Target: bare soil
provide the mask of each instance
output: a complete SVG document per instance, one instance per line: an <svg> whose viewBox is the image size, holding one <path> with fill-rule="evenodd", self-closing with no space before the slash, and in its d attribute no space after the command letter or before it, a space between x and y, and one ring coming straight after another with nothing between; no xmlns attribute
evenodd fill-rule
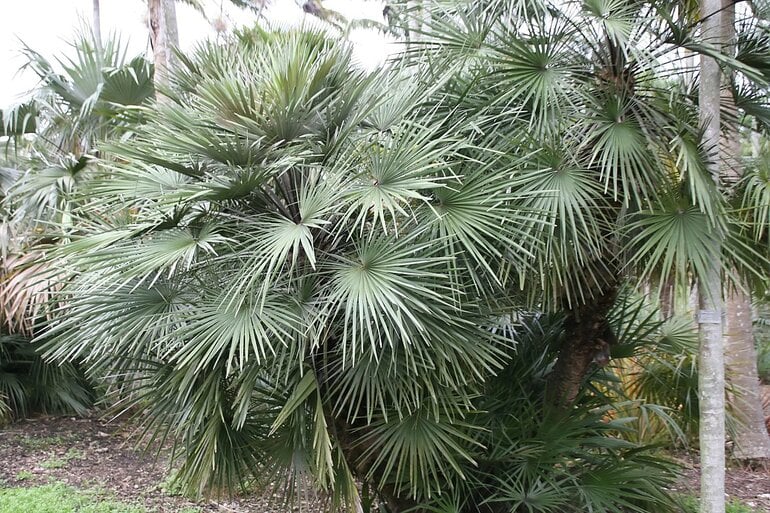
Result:
<svg viewBox="0 0 770 513"><path fill-rule="evenodd" d="M277 495L245 496L223 501L202 500L197 501L174 494L170 485L168 461L162 454L158 459L154 450L150 455L136 449L136 440L126 426L119 422L106 422L97 418L51 417L39 417L14 423L0 430L0 486L35 486L55 481L79 488L99 490L120 501L145 506L148 510L160 513L176 513L187 508L196 508L203 512L242 513L273 513L300 510L300 506L288 507ZM305 504L301 508L304 513L316 513L319 509Z"/></svg>
<svg viewBox="0 0 770 513"><path fill-rule="evenodd" d="M307 503L289 507L275 494L243 496L221 501L203 500L197 501L174 494L170 487L168 460L162 455L146 454L136 449L136 440L122 422L106 422L98 418L50 417L39 417L14 423L0 430L0 486L33 486L58 481L80 488L103 490L115 498L125 502L142 505L159 513L176 513L192 506L203 512L240 513L274 513L300 510L305 513L319 513L320 507ZM727 469L726 490L729 499L739 499L759 512L770 513L770 468L753 468L733 466ZM684 474L677 487L678 492L699 495L699 468L696 460L688 455L679 455L678 459L684 468Z"/></svg>
<svg viewBox="0 0 770 513"><path fill-rule="evenodd" d="M737 499L761 513L770 513L770 467L760 466L751 467L747 466L740 466L735 463L729 463L726 471L725 490L728 502ZM679 492L699 496L700 484L700 468L696 460L690 454L678 457L679 463L683 466L684 472L678 486Z"/></svg>

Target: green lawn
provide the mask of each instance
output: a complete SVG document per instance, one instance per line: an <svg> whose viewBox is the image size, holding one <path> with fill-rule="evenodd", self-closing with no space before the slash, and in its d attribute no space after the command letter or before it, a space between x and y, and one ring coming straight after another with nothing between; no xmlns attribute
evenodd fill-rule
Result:
<svg viewBox="0 0 770 513"><path fill-rule="evenodd" d="M726 513L759 513L758 511L736 500L726 503ZM697 498L689 496L691 497L685 497L682 502L683 513L699 513L699 502Z"/></svg>
<svg viewBox="0 0 770 513"><path fill-rule="evenodd" d="M0 513L151 513L151 511L142 506L133 505L105 498L94 491L87 491L76 489L60 483L54 483L35 487L25 488L0 488ZM198 509L188 508L178 513L199 513Z"/></svg>

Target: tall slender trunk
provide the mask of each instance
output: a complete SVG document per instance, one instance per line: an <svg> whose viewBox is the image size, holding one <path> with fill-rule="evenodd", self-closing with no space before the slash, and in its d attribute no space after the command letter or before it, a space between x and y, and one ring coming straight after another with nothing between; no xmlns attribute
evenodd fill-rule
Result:
<svg viewBox="0 0 770 513"><path fill-rule="evenodd" d="M718 258L712 258L710 268L699 279L699 310L698 315L699 335L698 376L700 414L701 503L700 508L701 513L725 513L724 485L725 477L725 450L724 363L722 317L722 282ZM720 102L721 71L715 59L702 54L700 59L699 109L700 123L704 130L704 143L709 153L709 169L714 180L719 180ZM702 18L701 33L706 43L719 47L721 36L721 0L701 0L700 13ZM714 239L714 255L720 255L721 249L719 237Z"/></svg>
<svg viewBox="0 0 770 513"><path fill-rule="evenodd" d="M169 72L174 66L174 57L172 49L179 45L175 5L174 0L148 0L150 32L153 52L155 70L154 80L157 90L169 86ZM156 92L159 101L163 101L166 97L160 92Z"/></svg>
<svg viewBox="0 0 770 513"><path fill-rule="evenodd" d="M767 433L762 405L752 324L751 296L740 290L730 290L725 297L725 328L724 332L726 381L730 384L729 408L737 422L733 433L735 444L734 457L742 461L753 462L770 459L770 437ZM724 120L721 147L723 152L721 174L726 183L735 183L743 174L740 138L738 127L737 110L730 87L730 76L724 75L722 92L723 112L728 112L728 119ZM735 35L735 8L733 0L722 0L722 45L731 45L726 49L733 53L732 48Z"/></svg>
<svg viewBox="0 0 770 513"><path fill-rule="evenodd" d="M766 429L757 366L757 356L753 338L751 301L748 295L739 290L733 290L726 296L725 307L726 312L725 343L726 377L731 386L730 409L737 421L734 434L735 444L734 456L738 459L749 462L758 462L770 458L770 437Z"/></svg>
<svg viewBox="0 0 770 513"><path fill-rule="evenodd" d="M166 39L169 46L169 50L167 54L167 65L168 69L174 69L176 66L176 57L171 49L179 47L179 36L176 9L176 0L162 0L164 16L164 20L166 25Z"/></svg>
<svg viewBox="0 0 770 513"><path fill-rule="evenodd" d="M100 5L100 0L93 0L93 30L96 44L99 51L102 47L101 26Z"/></svg>

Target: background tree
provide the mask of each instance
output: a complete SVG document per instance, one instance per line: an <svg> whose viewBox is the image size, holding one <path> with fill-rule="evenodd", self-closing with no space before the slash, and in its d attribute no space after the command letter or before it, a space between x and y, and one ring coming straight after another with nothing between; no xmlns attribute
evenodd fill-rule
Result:
<svg viewBox="0 0 770 513"><path fill-rule="evenodd" d="M90 387L73 365L46 365L37 353L42 341L31 343L30 339L40 333L41 324L50 319L59 300L55 268L45 262L46 250L65 242L81 228L80 221L92 222L99 219L98 211L85 215L93 206L74 200L74 192L97 173L95 161L105 154L100 142L127 132L136 121L131 110L153 95L151 67L143 58L127 60L121 44L108 40L102 47L91 35L82 35L74 43L75 57L59 57L55 64L31 49L26 48L27 66L38 74L40 83L29 102L3 114L6 138L2 155L2 222L0 287L0 395L5 395L8 415L22 416L33 411L84 411L91 399Z"/></svg>
<svg viewBox="0 0 770 513"><path fill-rule="evenodd" d="M724 336L726 380L730 387L729 408L737 421L732 432L735 444L733 456L743 461L754 462L770 459L770 435L765 427L765 420L760 391L760 382L757 369L757 353L753 331L751 289L750 284L744 283L726 287ZM742 153L739 123L746 114L739 111L736 102L736 95L740 99L740 91L732 86L736 82L728 70L723 78L722 99L725 120L723 124L721 146L723 153L721 160L721 178L727 187L738 188L738 182L744 174L745 159ZM736 32L736 9L734 3L723 0L722 5L722 40L727 54L733 56L740 52L739 43L748 41L744 38L739 42ZM749 26L753 21L745 19L739 21L741 28Z"/></svg>
<svg viewBox="0 0 770 513"><path fill-rule="evenodd" d="M156 86L164 86L168 84L168 75L174 67L175 58L173 49L179 46L178 26L177 21L175 0L148 0L149 23L150 33L150 41L153 52L153 61L155 68L154 78Z"/></svg>
<svg viewBox="0 0 770 513"><path fill-rule="evenodd" d="M101 17L100 0L93 0L93 28L95 43L97 48L101 48L102 44L101 27Z"/></svg>

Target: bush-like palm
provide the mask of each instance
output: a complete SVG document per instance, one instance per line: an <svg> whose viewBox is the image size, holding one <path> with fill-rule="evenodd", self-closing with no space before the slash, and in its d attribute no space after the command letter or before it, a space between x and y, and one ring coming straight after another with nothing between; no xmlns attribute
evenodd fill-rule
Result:
<svg viewBox="0 0 770 513"><path fill-rule="evenodd" d="M577 392L595 352L597 341L614 341L606 319L621 285L627 280L662 284L671 280L686 289L716 260L722 260L724 268L759 277L766 273L767 260L740 228L740 219L725 201L724 188L715 184L706 167L708 149L702 147L698 123L694 60L682 59L682 52L716 53L707 45L698 41L685 4L666 2L599 1L552 4L545 2L493 2L477 6L441 2L428 19L422 43L431 51L416 54L417 60L440 76L449 65L457 72L444 90L452 100L440 104L451 119L475 116L473 124L490 138L486 143L503 152L532 153L529 167L519 172L511 190L531 195L524 204L543 217L545 246L533 256L540 273L524 287L537 308L564 308L569 312L565 326L571 343L564 347L552 380L554 398L568 402ZM737 59L716 55L725 66L735 70L736 83L762 82L761 73L743 63L761 64L758 50L764 37L763 28L754 33L747 22ZM715 241L721 241L722 254L714 253ZM751 101L763 103L756 94ZM736 103L748 103L740 96Z"/></svg>
<svg viewBox="0 0 770 513"><path fill-rule="evenodd" d="M491 483L475 466L480 459L508 461L486 453L486 431L497 420L478 417L477 411L489 408L490 386L507 386L529 391L524 396L500 394L511 411L527 417L544 408L542 391L531 396L533 383L549 366L549 352L530 347L536 357L521 384L487 380L511 362L516 309L525 299L515 290L536 272L550 219L532 199L552 194L528 187L535 173L549 173L539 158L521 151L500 151L497 134L477 129L487 114L460 118L433 101L445 86L410 70L367 75L350 67L349 50L317 33L266 33L253 30L227 46L203 45L176 75L174 102L146 113L148 121L128 143L113 149L131 161L86 190L108 223L97 234L76 239L61 254L71 273L64 292L71 298L50 330L52 357L87 362L98 374L114 376L115 391L125 393L126 407L137 406L147 430L162 436L171 433L184 450L179 476L202 486L232 487L253 476L273 480L277 470L291 486L307 479L350 505L358 501L355 477L371 485L394 512L462 487L462 476L473 477L474 491L463 495L464 507L511 507L511 496L483 506L474 502ZM584 412L577 416L567 452L542 468L561 468L547 484L535 476L525 486L546 487L555 496L538 511L563 505L575 486L603 468L624 474L621 463L636 454L608 438L606 447L582 450L583 441L607 430L598 416ZM666 499L645 483L647 492L623 499L637 483L627 474L628 485L574 503L612 510ZM591 471L579 478L568 469L581 457L592 459ZM496 443L517 443L504 431L492 431ZM536 436L544 419L534 418L527 436ZM527 462L510 462L513 477Z"/></svg>
<svg viewBox="0 0 770 513"><path fill-rule="evenodd" d="M438 6L424 41L436 50L417 55L403 66L369 76L350 67L349 51L316 33L245 32L227 46L203 45L174 77L172 102L145 112L148 121L129 142L112 149L126 160L86 192L103 219L93 235L77 238L59 255L70 276L64 291L70 299L50 328L52 357L85 362L112 382L152 433L180 440L181 478L217 489L278 474L291 486L306 480L351 505L358 501L355 477L374 488L393 513L417 504L436 511L662 511L667 500L660 490L670 476L633 446L612 437L590 401L579 393L600 341L613 342L609 313L625 279L675 273L685 281L711 257L711 237L727 237L726 207L704 167L692 96L676 88L668 95L654 58L645 50L651 41L692 45L667 13L637 2L590 2L577 11L572 5L537 8L538 2L494 2L482 5ZM724 258L739 263L748 246L736 240ZM542 415L546 402L574 403L579 407ZM536 314L520 315L521 310L566 312L540 324ZM637 19L637 7L648 9L649 18ZM551 400L541 390L548 380Z"/></svg>
<svg viewBox="0 0 770 513"><path fill-rule="evenodd" d="M203 46L176 77L176 103L147 114L151 121L120 152L134 159L87 191L107 199L101 208L113 228L73 242L66 250L89 250L78 258L65 292L73 296L51 333L59 334L53 356L89 361L115 375L141 370L140 405L146 405L148 428L171 426L190 452L179 474L210 486L233 485L271 465L313 475L319 485L349 499L355 494L354 474L373 481L393 499L411 478L410 493L437 491L442 481L467 455L459 442L466 436L446 418L459 420L468 413L484 377L505 362L505 340L490 330L510 308L497 278L501 264L522 266L537 243L508 186L513 158L503 155L479 166L479 150L413 107L421 99L387 96L389 75L368 75L350 68L350 51L316 33L265 33L254 31L227 47Z"/></svg>
<svg viewBox="0 0 770 513"><path fill-rule="evenodd" d="M6 334L0 340L1 388L12 391L5 394L9 402L8 414L21 415L39 407L45 410L82 410L88 402L87 388L75 369L68 364L57 367L46 365L35 352L39 344L22 343L20 337L31 337L37 334L40 323L50 316L50 307L57 301L57 275L44 256L49 247L60 243L79 228L78 224L93 216L99 218L98 211L87 215L83 203L74 200L76 191L96 173L95 159L99 156L98 143L124 133L138 120L133 116L133 108L147 101L153 93L150 65L142 58L127 60L122 46L115 40L108 41L99 49L88 35L82 35L74 41L75 57L68 59L58 59L56 68L48 59L28 48L24 49L29 64L41 80L29 102L3 113L3 134L10 136L2 142L2 227L0 271L0 332Z"/></svg>

